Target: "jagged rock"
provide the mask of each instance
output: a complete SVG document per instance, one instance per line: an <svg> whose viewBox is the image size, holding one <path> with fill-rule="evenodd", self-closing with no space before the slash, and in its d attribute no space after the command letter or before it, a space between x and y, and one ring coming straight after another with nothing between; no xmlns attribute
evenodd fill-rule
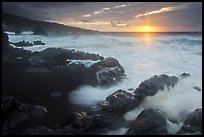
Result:
<svg viewBox="0 0 204 137"><path fill-rule="evenodd" d="M97 70L97 74L96 72L98 83L99 81L99 85L110 85L115 82L120 80L125 77L124 70L117 60L113 58L109 57L110 58L107 58L99 62L98 62L91 66L94 70Z"/></svg>
<svg viewBox="0 0 204 137"><path fill-rule="evenodd" d="M191 135L197 134L202 135L202 109L197 109L192 113L190 114L184 122L184 124L181 129L181 130L178 131L177 134L193 134Z"/></svg>
<svg viewBox="0 0 204 137"><path fill-rule="evenodd" d="M26 43L24 40L16 43L11 43L14 45L18 47L22 47L33 46L33 44L28 41Z"/></svg>
<svg viewBox="0 0 204 137"><path fill-rule="evenodd" d="M2 30L2 53L5 54L3 53L8 53L10 50L9 42L9 38L7 34L8 33L4 33Z"/></svg>
<svg viewBox="0 0 204 137"><path fill-rule="evenodd" d="M31 128L25 130L22 134L23 135L49 135L54 131L48 128L43 126L40 126L35 129L31 129Z"/></svg>
<svg viewBox="0 0 204 137"><path fill-rule="evenodd" d="M34 41L34 45L44 45L46 44L41 41Z"/></svg>
<svg viewBox="0 0 204 137"><path fill-rule="evenodd" d="M66 118L59 124L58 129L53 130L48 134L79 135L90 135L104 133L104 131L111 130L108 128L113 128L113 129L121 127L128 124L128 122L121 118L125 113L133 109L138 106L141 101L139 97L120 89L107 97L106 100L96 104L95 106L91 107L89 111L85 112L77 113L77 112L70 115ZM144 110L130 126L130 127L126 134L129 135L138 135L142 134L151 135L156 135L167 134L166 119L167 115L163 112L159 110L155 109L147 109L149 110ZM156 76L149 79L141 83L142 86L146 85L146 89L151 90L147 86L153 87L153 91L149 91L150 93L144 95L155 95L158 90L162 90L166 86L174 86L177 82L179 78L172 76L172 77L165 75L159 75L161 76ZM38 133L37 129L33 129L34 133Z"/></svg>
<svg viewBox="0 0 204 137"><path fill-rule="evenodd" d="M82 135L90 135L97 134L97 132L101 132L99 131L107 126L112 124L115 119L114 118L114 117L108 115L98 114L94 114L92 115L87 115L78 120L77 120L70 125L67 126L63 128L65 134Z"/></svg>
<svg viewBox="0 0 204 137"><path fill-rule="evenodd" d="M194 86L193 88L198 91L201 91L201 88L197 86Z"/></svg>
<svg viewBox="0 0 204 137"><path fill-rule="evenodd" d="M183 73L182 72L181 77L187 77L192 76L188 73Z"/></svg>
<svg viewBox="0 0 204 137"><path fill-rule="evenodd" d="M58 49L53 48L49 48L45 50L40 52L34 52L33 56L29 59L33 67L38 68L47 68L51 70L51 71L64 72L82 72L87 76L93 75L92 77L96 77L91 81L98 81L98 85L105 85L109 86L119 81L123 78L125 77L124 70L117 60L113 58L108 58L104 59L104 58L98 55L81 52L74 52L71 50L67 50L58 48ZM84 66L86 65L80 64L68 64L70 63L66 60L73 60L71 59L78 60L85 60L83 61L90 60L96 61L98 62L94 64L89 67ZM91 80L91 77L88 79Z"/></svg>
<svg viewBox="0 0 204 137"><path fill-rule="evenodd" d="M158 76L156 74L155 76L150 78L151 79L146 80L140 84L138 88L134 91L135 95L135 98L137 98L141 100L145 97L147 96L151 96L155 95L158 91L159 90L163 90L165 86L169 88L170 87L174 87L174 85L178 82L178 78L175 76L168 76L163 74Z"/></svg>
<svg viewBox="0 0 204 137"><path fill-rule="evenodd" d="M159 110L151 109L147 109L149 110L144 110L138 115L137 119L132 122L127 132L126 131L126 135L165 135L167 134L166 119L165 114Z"/></svg>
<svg viewBox="0 0 204 137"><path fill-rule="evenodd" d="M69 115L64 119L63 119L61 123L60 121L60 127L64 127L71 124L76 121L83 118L83 117L87 116L87 113L85 112L75 112Z"/></svg>
<svg viewBox="0 0 204 137"><path fill-rule="evenodd" d="M46 108L45 108L41 106L32 106L28 104L23 103L15 99L14 97L10 96L8 97L2 97L2 104L3 120L2 129L6 130L10 128L14 127L18 124L32 117L38 117L43 115L47 112Z"/></svg>
<svg viewBox="0 0 204 137"><path fill-rule="evenodd" d="M107 97L105 101L99 103L91 108L90 112L95 113L105 113L116 114L120 115L123 114L137 106L135 105L138 104L137 100L135 100L134 96L130 93L127 92L123 90L119 90L115 92Z"/></svg>

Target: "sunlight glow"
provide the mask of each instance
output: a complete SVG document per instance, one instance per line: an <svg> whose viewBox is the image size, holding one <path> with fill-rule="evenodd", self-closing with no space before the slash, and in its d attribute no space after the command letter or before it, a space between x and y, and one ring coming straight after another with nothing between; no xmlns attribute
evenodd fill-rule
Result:
<svg viewBox="0 0 204 137"><path fill-rule="evenodd" d="M136 27L135 26L134 31L139 32L158 32L159 31L158 28L147 25L143 26Z"/></svg>
<svg viewBox="0 0 204 137"><path fill-rule="evenodd" d="M164 12L172 11L174 9L171 7L165 7L163 8L162 8L159 10L152 11L144 13L145 14L141 14L134 16L137 18L144 16L153 15L151 14L156 14Z"/></svg>

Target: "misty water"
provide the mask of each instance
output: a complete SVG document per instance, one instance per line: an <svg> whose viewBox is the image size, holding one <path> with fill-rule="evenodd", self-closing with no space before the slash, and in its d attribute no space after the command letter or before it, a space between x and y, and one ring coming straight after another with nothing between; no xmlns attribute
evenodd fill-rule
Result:
<svg viewBox="0 0 204 137"><path fill-rule="evenodd" d="M155 96L146 97L141 104L140 107L126 113L123 117L128 121L132 121L139 115L142 110L150 108L158 108L167 113L169 118L177 119L178 125L168 122L168 132L174 134L182 126L183 117L192 112L198 108L202 108L202 33L113 33L91 34L74 34L60 35L50 34L50 36L42 36L30 35L29 33L25 33L22 35L13 35L12 32L9 36L9 41L16 42L23 40L32 42L36 40L40 40L46 44L44 45L37 45L30 47L26 47L23 49L34 51L41 51L50 47L71 49L98 54L105 57L113 57L117 59L125 70L126 78L117 84L107 88L97 87L93 87L88 85L84 85L73 91L67 93L67 99L77 106L93 106L94 104L103 100L109 95L119 89L123 89L129 92L133 92L130 88L136 89L141 82L155 75L165 74L171 76L179 76L182 72L190 73L191 77L185 79L181 79L179 83L173 88L170 91L166 90L159 92ZM107 134L121 134L127 131L125 127L117 130L108 132ZM199 92L192 88L195 86L201 87L201 91Z"/></svg>

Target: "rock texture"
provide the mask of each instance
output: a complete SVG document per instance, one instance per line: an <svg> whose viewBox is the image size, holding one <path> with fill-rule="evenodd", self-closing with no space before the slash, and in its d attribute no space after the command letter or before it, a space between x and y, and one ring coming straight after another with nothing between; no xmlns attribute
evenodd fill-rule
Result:
<svg viewBox="0 0 204 137"><path fill-rule="evenodd" d="M184 122L184 124L181 129L177 134L182 135L182 134L186 135L184 134L198 135L202 135L202 109L197 109L192 113L190 114Z"/></svg>
<svg viewBox="0 0 204 137"><path fill-rule="evenodd" d="M140 96L141 91L141 86L144 91L146 96L150 96L154 95L158 91L164 89L165 86L174 86L178 81L178 77L172 77L165 75L158 75L160 76L155 76L141 83L139 87L135 90L138 94L134 95L121 89L108 96L105 101L103 101L90 108L87 112L77 112L70 115L60 123L58 127L54 129L43 128L42 133L39 132L39 127L35 129L28 129L22 134L32 135L49 133L49 135L55 134L66 135L88 135L101 134L108 130L112 129L116 129L128 125L127 121L122 118L125 113L135 108L139 105L142 100ZM163 111L152 109L144 110L137 118L129 127L129 129L126 134L129 135L152 134L158 135L167 134L166 119L166 115ZM146 97L142 93L142 98ZM147 87L154 87L154 89ZM140 91L139 93L137 91Z"/></svg>
<svg viewBox="0 0 204 137"><path fill-rule="evenodd" d="M6 131L7 130L16 126L20 123L32 117L39 117L43 115L47 112L46 108L45 108L41 106L34 106L27 104L21 102L17 100L13 97L11 96L7 96L9 97L2 97L2 114L3 112L2 130Z"/></svg>
<svg viewBox="0 0 204 137"><path fill-rule="evenodd" d="M137 118L137 119L132 122L130 126L128 131L127 131L126 135L167 135L166 118L164 113L159 110L151 109L147 109L149 110L143 110Z"/></svg>

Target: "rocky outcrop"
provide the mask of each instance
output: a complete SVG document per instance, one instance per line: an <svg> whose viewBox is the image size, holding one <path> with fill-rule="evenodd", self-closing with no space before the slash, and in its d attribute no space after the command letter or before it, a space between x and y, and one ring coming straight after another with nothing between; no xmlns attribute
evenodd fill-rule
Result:
<svg viewBox="0 0 204 137"><path fill-rule="evenodd" d="M100 113L112 115L121 115L130 110L134 108L135 108L138 103L135 99L134 95L132 95L132 94L120 89L107 97L106 100L96 104L95 106L91 107L90 112L91 113Z"/></svg>
<svg viewBox="0 0 204 137"><path fill-rule="evenodd" d="M36 45L44 45L46 44L41 41L35 41L32 43L28 41L26 43L24 40L19 42L14 43L10 43L17 47L26 47Z"/></svg>
<svg viewBox="0 0 204 137"><path fill-rule="evenodd" d="M46 44L41 41L34 41L34 43L32 44L37 45L44 45Z"/></svg>
<svg viewBox="0 0 204 137"><path fill-rule="evenodd" d="M2 37L4 49L4 53L9 50L9 54L4 54L2 61L3 61L3 66L5 66L5 70L9 73L7 68L6 68L5 64L12 64L16 65L23 66L25 73L34 72L50 72L50 76L58 74L55 73L66 73L67 75L72 74L80 75L83 78L79 78L80 83L78 83L78 86L85 84L88 84L94 86L100 85L101 86L110 86L119 81L125 77L124 70L120 64L116 59L112 58L108 58L104 59L104 57L94 54L87 53L79 51L62 49L60 48L48 48L42 51L38 52L33 52L21 49L14 48L8 44L8 37L6 34ZM24 41L16 43L12 43L16 46L31 46L34 44ZM87 66L86 64L81 63L77 63L77 61L87 63L91 62L91 65ZM35 44L45 44L40 41L35 41L34 45ZM67 81L68 77L63 80ZM92 63L92 62L97 62L96 64ZM74 59L75 63L72 62ZM75 78L77 79L77 75Z"/></svg>
<svg viewBox="0 0 204 137"><path fill-rule="evenodd" d="M8 53L11 47L9 45L9 38L7 34L8 33L4 33L2 30L2 53Z"/></svg>
<svg viewBox="0 0 204 137"><path fill-rule="evenodd" d="M124 70L117 60L113 58L109 57L110 58L107 58L99 62L98 62L91 66L92 68L93 69L97 71L96 76L97 74L97 79L99 83L99 85L110 85L116 81L120 81L121 79L125 77L124 72L125 72Z"/></svg>
<svg viewBox="0 0 204 137"><path fill-rule="evenodd" d="M140 99L138 100L142 100L144 97L148 96L152 96L156 94L158 90L164 90L165 87L170 88L170 87L174 87L174 86L178 81L179 79L175 76L168 76L163 74L158 76L156 74L155 76L150 78L151 79L146 80L140 84L138 88L134 91L135 94L135 98Z"/></svg>
<svg viewBox="0 0 204 137"><path fill-rule="evenodd" d="M191 114L190 114L184 122L184 124L181 129L177 134L182 135L188 134L195 135L202 135L202 109L197 109Z"/></svg>
<svg viewBox="0 0 204 137"><path fill-rule="evenodd" d="M33 44L28 41L26 43L24 40L16 43L11 43L17 47L22 47L33 46Z"/></svg>
<svg viewBox="0 0 204 137"><path fill-rule="evenodd" d="M99 103L92 107L86 112L74 113L70 115L59 124L58 128L54 129L50 129L46 128L45 132L51 131L48 134L56 134L56 133L68 135L81 135L100 134L106 131L110 128L118 128L129 124L125 120L121 118L127 112L137 107L141 103L141 98L139 93L135 95L120 89L107 97L106 100ZM144 110L130 126L128 132L125 134L130 135L137 134L135 135L144 134L167 134L166 119L166 114L159 110L150 109L148 110ZM158 91L164 89L165 86L174 86L178 81L178 77L163 75L158 75L160 76L155 76L141 83L139 87L134 91L138 91L142 87L144 91L146 96L150 96L154 95ZM23 133L31 135L39 134L39 129L38 128L34 129L29 129ZM146 85L146 87L143 86Z"/></svg>
<svg viewBox="0 0 204 137"><path fill-rule="evenodd" d="M138 115L137 119L132 122L126 134L127 135L167 135L166 119L165 115L162 111L153 109L147 109L149 110L144 110Z"/></svg>
<svg viewBox="0 0 204 137"><path fill-rule="evenodd" d="M182 73L180 76L184 78L187 77L192 76L188 73Z"/></svg>
<svg viewBox="0 0 204 137"><path fill-rule="evenodd" d="M2 129L5 133L5 131L16 126L20 123L30 118L35 117L39 117L43 115L47 112L46 108L45 108L41 106L34 106L27 104L21 102L17 100L13 97L11 96L7 96L9 97L2 97L2 112L3 116L2 120Z"/></svg>

